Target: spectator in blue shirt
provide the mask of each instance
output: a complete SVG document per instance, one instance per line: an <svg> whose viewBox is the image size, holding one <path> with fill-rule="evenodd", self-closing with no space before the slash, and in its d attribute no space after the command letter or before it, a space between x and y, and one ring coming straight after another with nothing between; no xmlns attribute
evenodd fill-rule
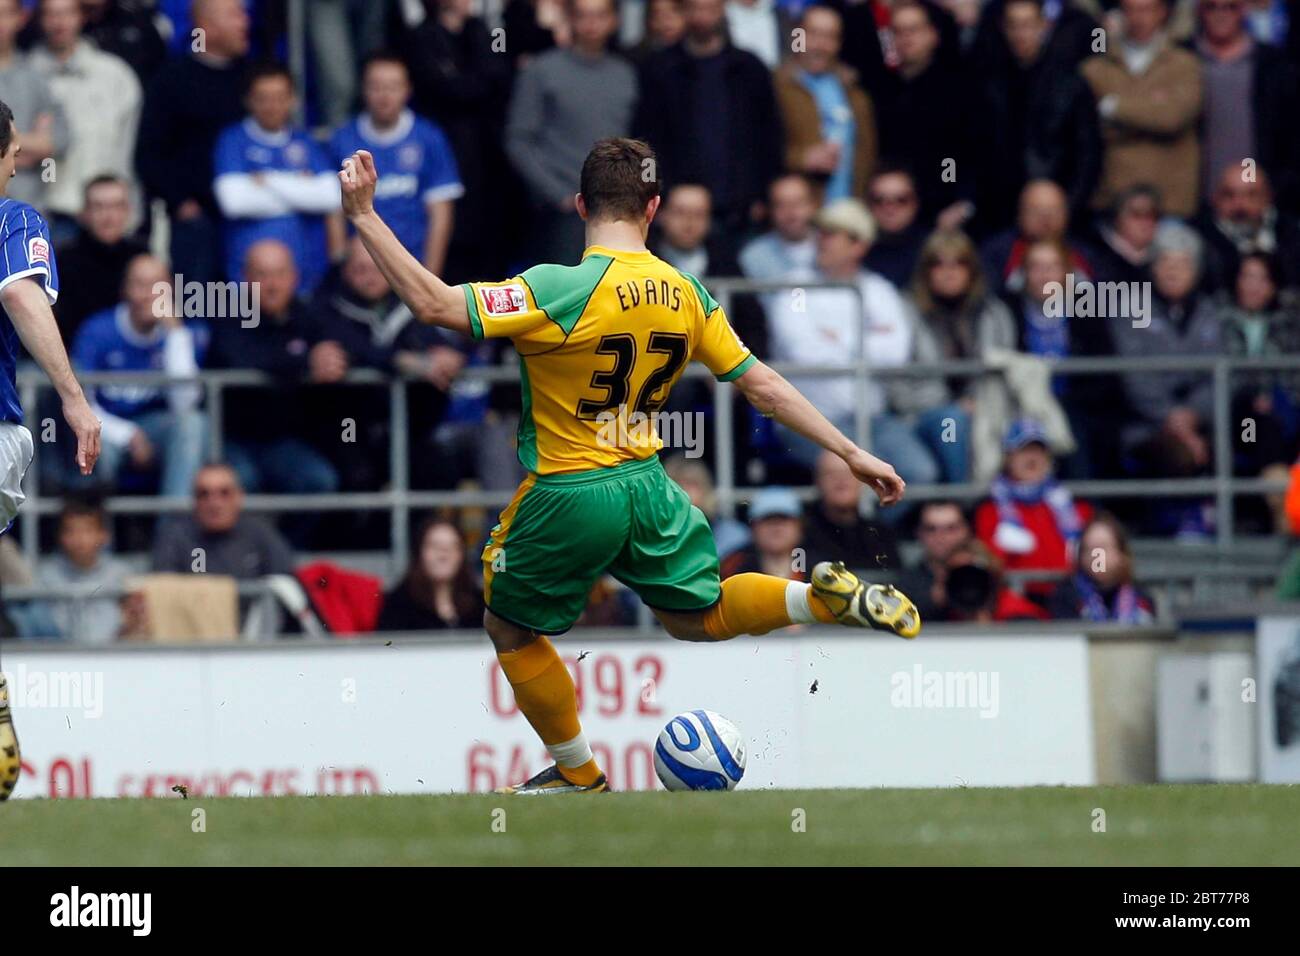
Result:
<svg viewBox="0 0 1300 956"><path fill-rule="evenodd" d="M809 180L800 173L788 173L773 181L768 190L771 230L748 241L739 254L739 266L746 277L756 279L778 279L795 271L811 269L815 263L816 249L813 221L819 206Z"/></svg>
<svg viewBox="0 0 1300 956"><path fill-rule="evenodd" d="M91 316L78 331L72 347L72 362L82 372L164 372L175 378L193 378L203 361L209 343L209 330L203 321L183 321L174 313L171 280L165 263L151 255L141 254L128 263L120 304ZM167 496L188 496L206 447L207 418L199 408L202 388L192 381L163 386L137 383L107 384L92 388L92 404L102 421L103 450L98 473L113 482L123 470L149 471L160 468L160 493Z"/></svg>
<svg viewBox="0 0 1300 956"><path fill-rule="evenodd" d="M296 98L292 77L285 66L272 63L254 69L248 84L246 102L249 115L243 122L226 128L218 138L214 154L214 196L226 221L225 242L227 277L241 281L247 251L262 239L278 239L291 249L304 289L313 289L327 267L326 216L339 211L339 191L333 165L326 154L305 131L290 126Z"/></svg>
<svg viewBox="0 0 1300 956"><path fill-rule="evenodd" d="M365 110L335 132L330 145L336 166L358 149L370 150L381 176L375 199L375 209L393 229L405 248L435 274L442 275L454 220L454 203L464 192L453 151L441 128L414 113L408 106L413 89L404 61L391 53L372 53L364 67L362 90Z"/></svg>

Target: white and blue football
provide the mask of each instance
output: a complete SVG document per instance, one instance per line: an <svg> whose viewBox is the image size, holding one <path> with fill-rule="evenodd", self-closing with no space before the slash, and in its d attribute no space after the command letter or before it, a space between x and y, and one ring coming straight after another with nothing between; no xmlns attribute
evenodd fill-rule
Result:
<svg viewBox="0 0 1300 956"><path fill-rule="evenodd" d="M741 733L732 722L718 714L707 710L695 710L674 716L660 733L655 747L654 760L656 771L665 788L670 791L701 790L733 790L743 776L746 763L746 749Z"/></svg>

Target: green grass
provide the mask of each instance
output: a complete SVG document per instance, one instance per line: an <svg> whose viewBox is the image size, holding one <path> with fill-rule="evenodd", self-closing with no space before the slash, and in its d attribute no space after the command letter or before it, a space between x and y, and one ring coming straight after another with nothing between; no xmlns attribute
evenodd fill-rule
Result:
<svg viewBox="0 0 1300 956"><path fill-rule="evenodd" d="M826 865L843 864L1229 865L1300 864L1300 787L1233 785L1004 789L757 791L717 794L636 793L531 799L484 796L410 796L115 800L22 800L0 805L5 865L47 865L760 864ZM206 811L206 833L191 832L191 812ZM1094 807L1106 811L1106 833L1093 832ZM795 808L806 811L806 833L792 832ZM492 832L494 808L505 809L505 833Z"/></svg>

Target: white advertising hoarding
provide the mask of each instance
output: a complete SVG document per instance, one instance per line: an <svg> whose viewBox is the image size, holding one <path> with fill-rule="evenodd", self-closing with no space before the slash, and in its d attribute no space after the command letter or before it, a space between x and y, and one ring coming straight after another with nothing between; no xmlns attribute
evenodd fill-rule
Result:
<svg viewBox="0 0 1300 956"><path fill-rule="evenodd" d="M179 785L194 795L239 795L478 792L525 778L551 762L514 705L511 690L485 640L481 643L377 642L162 649L53 650L36 645L10 646L4 657L25 766L16 796L168 796ZM904 642L879 636L822 631L689 645L667 639L609 640L581 632L556 642L575 676L584 729L615 790L655 788L652 745L663 724L678 712L706 707L734 720L747 738L749 760L743 787L1006 786L1095 783L1086 640L1082 637L982 636Z"/></svg>

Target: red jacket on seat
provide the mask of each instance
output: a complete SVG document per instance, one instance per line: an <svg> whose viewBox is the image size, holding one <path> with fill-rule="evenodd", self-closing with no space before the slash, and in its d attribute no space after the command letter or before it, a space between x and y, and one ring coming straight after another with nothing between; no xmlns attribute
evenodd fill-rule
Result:
<svg viewBox="0 0 1300 956"><path fill-rule="evenodd" d="M353 634L374 632L383 600L383 581L378 577L349 570L329 562L316 562L298 568L295 574L307 593L314 609L330 631L336 634Z"/></svg>

